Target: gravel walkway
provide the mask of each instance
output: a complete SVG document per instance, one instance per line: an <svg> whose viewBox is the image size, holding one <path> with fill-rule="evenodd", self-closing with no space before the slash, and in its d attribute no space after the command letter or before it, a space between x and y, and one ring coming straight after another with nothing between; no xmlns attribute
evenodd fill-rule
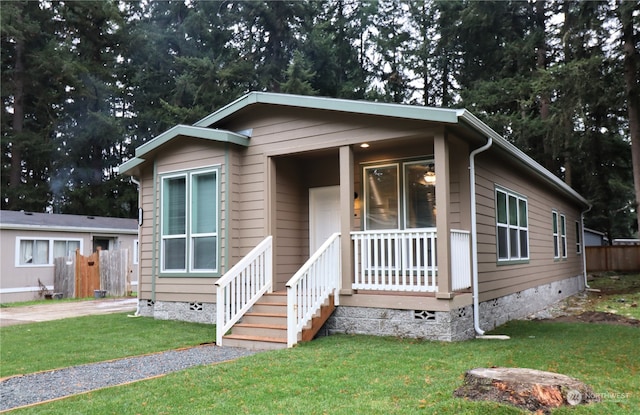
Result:
<svg viewBox="0 0 640 415"><path fill-rule="evenodd" d="M1 411L85 392L106 387L119 385L197 366L227 361L257 353L246 349L229 347L220 347L213 345L204 345L196 347L127 358L48 371L7 378L0 382L0 411Z"/></svg>

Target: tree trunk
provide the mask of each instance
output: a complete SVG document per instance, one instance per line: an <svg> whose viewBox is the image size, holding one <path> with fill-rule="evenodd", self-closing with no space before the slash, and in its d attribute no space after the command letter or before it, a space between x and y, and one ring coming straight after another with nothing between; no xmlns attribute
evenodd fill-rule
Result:
<svg viewBox="0 0 640 415"><path fill-rule="evenodd" d="M551 409L567 405L575 405L596 402L600 400L590 387L578 380L564 375L555 373L523 368L476 368L466 372L463 385L454 392L454 396L475 400L488 400L513 405L527 410L548 413Z"/></svg>
<svg viewBox="0 0 640 415"><path fill-rule="evenodd" d="M21 187L22 173L22 139L21 135L23 131L24 119L24 39L17 35L15 46L15 56L13 80L14 93L12 129L13 138L11 150L11 163L9 177L9 186L11 193L8 203L9 210L18 209L17 190ZM22 16L18 15L17 19L21 24Z"/></svg>
<svg viewBox="0 0 640 415"><path fill-rule="evenodd" d="M636 205L636 215L640 204L640 88L638 87L639 57L638 52L635 47L635 36L633 24L633 11L635 2L631 1L624 2L619 2L618 11L618 15L622 26L624 61L624 76L630 132L635 195Z"/></svg>

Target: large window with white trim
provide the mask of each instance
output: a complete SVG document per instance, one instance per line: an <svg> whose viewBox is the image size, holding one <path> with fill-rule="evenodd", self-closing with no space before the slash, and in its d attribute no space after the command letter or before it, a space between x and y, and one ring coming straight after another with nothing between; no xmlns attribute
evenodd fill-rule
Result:
<svg viewBox="0 0 640 415"><path fill-rule="evenodd" d="M496 188L496 217L497 239L497 256L499 261L529 260L528 204L526 198L513 192L503 188Z"/></svg>
<svg viewBox="0 0 640 415"><path fill-rule="evenodd" d="M161 255L162 271L166 273L214 273L218 271L218 171L214 169L207 169L164 175L161 181L161 226L162 242Z"/></svg>
<svg viewBox="0 0 640 415"><path fill-rule="evenodd" d="M82 239L54 239L32 238L23 238L17 237L16 266L46 266L53 265L55 258L62 257L68 257L74 255L76 250L81 248Z"/></svg>
<svg viewBox="0 0 640 415"><path fill-rule="evenodd" d="M365 230L429 228L436 226L435 171L433 160L419 160L367 166L363 168L364 189L365 197L364 226Z"/></svg>

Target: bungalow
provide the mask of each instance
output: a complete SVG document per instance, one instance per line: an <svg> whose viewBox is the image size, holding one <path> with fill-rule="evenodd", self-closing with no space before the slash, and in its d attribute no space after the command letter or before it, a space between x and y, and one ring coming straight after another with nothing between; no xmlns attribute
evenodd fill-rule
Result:
<svg viewBox="0 0 640 415"><path fill-rule="evenodd" d="M54 258L72 256L78 248L81 255L89 255L99 247L104 250L126 248L130 250L132 263L130 279L132 286L137 285L137 256L138 228L136 219L128 219L62 214L52 214L1 210L0 215L0 240L3 248L0 254L1 271L0 290L0 303L27 301L37 299L43 288L49 291L54 291Z"/></svg>
<svg viewBox="0 0 640 415"><path fill-rule="evenodd" d="M312 336L321 326L326 333L360 333L403 336L451 341L472 338L509 320L519 318L584 289L582 214L589 206L588 201L467 111L270 93L251 92L192 125L177 125L137 148L135 156L120 167L121 173L133 176L138 180L142 212L140 265L139 314L160 318L217 323L218 342L253 347L283 347Z"/></svg>

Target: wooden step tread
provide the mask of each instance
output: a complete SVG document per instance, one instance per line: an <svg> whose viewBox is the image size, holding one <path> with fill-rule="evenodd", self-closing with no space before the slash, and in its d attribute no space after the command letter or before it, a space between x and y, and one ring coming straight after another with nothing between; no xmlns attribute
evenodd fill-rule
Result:
<svg viewBox="0 0 640 415"><path fill-rule="evenodd" d="M243 335L233 334L230 334L223 336L223 339L233 339L240 340L257 341L261 342L282 343L287 343L287 338L266 337L262 336Z"/></svg>
<svg viewBox="0 0 640 415"><path fill-rule="evenodd" d="M269 324L251 323L238 323L233 326L236 327L258 328L279 329L284 330L288 329L286 325Z"/></svg>
<svg viewBox="0 0 640 415"><path fill-rule="evenodd" d="M259 300L254 304L257 305L261 305L272 306L277 307L275 306L282 307L286 307L287 305L287 303L286 302L282 303L268 302L262 302Z"/></svg>
<svg viewBox="0 0 640 415"><path fill-rule="evenodd" d="M254 312L248 312L244 314L246 315L244 316L251 316L270 317L277 317L282 318L282 317L286 318L288 314L284 313L274 313Z"/></svg>

